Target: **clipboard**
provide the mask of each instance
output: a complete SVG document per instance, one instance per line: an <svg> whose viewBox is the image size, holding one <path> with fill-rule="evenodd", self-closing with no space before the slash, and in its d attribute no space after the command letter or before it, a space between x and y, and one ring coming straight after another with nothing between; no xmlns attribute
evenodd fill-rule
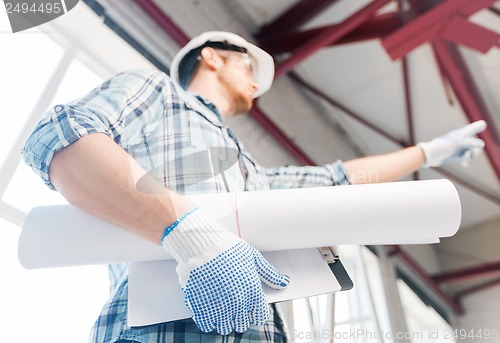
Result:
<svg viewBox="0 0 500 343"><path fill-rule="evenodd" d="M176 264L174 260L133 263L129 265L129 283L128 326L137 327L182 319L191 317L191 313L184 303L184 295L179 285L175 268ZM312 248L304 249L269 252L263 252L264 257L279 270L291 276L291 281L287 288L282 290L275 290L263 284L264 291L268 303L274 303L312 296L348 290L353 288L353 283L337 255L334 261L327 261L321 250Z"/></svg>

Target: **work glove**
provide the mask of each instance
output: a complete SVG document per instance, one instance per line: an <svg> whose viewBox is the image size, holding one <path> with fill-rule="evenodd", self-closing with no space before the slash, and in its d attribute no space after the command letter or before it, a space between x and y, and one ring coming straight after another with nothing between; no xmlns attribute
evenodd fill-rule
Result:
<svg viewBox="0 0 500 343"><path fill-rule="evenodd" d="M466 167L471 159L475 157L481 153L485 145L484 141L473 136L483 131L487 125L485 121L481 120L472 123L461 128L451 131L444 135L427 142L418 143L417 146L423 150L425 157L425 161L424 168L433 167L437 167L449 162L456 161Z"/></svg>
<svg viewBox="0 0 500 343"><path fill-rule="evenodd" d="M180 284L184 293L186 306L192 311L193 319L201 331L208 332L215 330L222 335L227 335L233 331L240 332L246 331L250 325L264 325L269 317L269 309L263 290L261 281L273 288L278 289L286 287L290 280L288 276L277 271L254 247L223 228L212 219L203 209L196 208L188 212L167 228L161 242L164 249L174 257L178 263L176 270L178 275Z"/></svg>

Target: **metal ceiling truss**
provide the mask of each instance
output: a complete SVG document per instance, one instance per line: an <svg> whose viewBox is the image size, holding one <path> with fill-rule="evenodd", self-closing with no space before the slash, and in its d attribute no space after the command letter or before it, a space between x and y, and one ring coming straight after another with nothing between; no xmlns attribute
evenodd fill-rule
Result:
<svg viewBox="0 0 500 343"><path fill-rule="evenodd" d="M329 44L328 46L358 42L368 40L382 38L404 25L398 13L392 12L377 15L369 18L368 20L337 40ZM334 24L302 31L284 32L269 34L265 36L259 37L259 43L265 50L272 54L278 54L292 52L296 47L304 44L316 36L324 33L329 30L338 30L342 24Z"/></svg>
<svg viewBox="0 0 500 343"><path fill-rule="evenodd" d="M481 27L464 19L481 10L493 4L496 0L448 0L442 2L428 10L420 14L402 27L383 39L382 44L391 58L395 60L402 57L422 44L437 39L443 39L462 44L470 47L484 53L497 44L500 37L500 35L483 27Z"/></svg>
<svg viewBox="0 0 500 343"><path fill-rule="evenodd" d="M282 76L295 67L295 66L326 46L332 44L342 38L367 21L380 9L392 0L374 0L343 21L340 25L334 27L330 27L323 31L321 31L310 39L294 49L290 56L276 65L276 78Z"/></svg>
<svg viewBox="0 0 500 343"><path fill-rule="evenodd" d="M500 180L500 155L498 133L488 109L457 47L451 43L460 44L484 53L495 46L500 47L500 34L489 30L468 21L465 18L493 4L495 0L450 0L444 1L422 13L382 40L382 44L392 59L401 58L423 43L432 42L434 53L438 61L440 73L448 80L463 110L470 121L485 120L488 124L488 128L478 136L486 142L485 151L498 179ZM412 9L414 13L421 12L422 7Z"/></svg>
<svg viewBox="0 0 500 343"><path fill-rule="evenodd" d="M448 79L463 109L470 121L485 119L490 127L479 136L487 143L485 150L498 179L500 180L500 158L498 134L493 121L469 72L458 51L443 40L461 44L484 53L494 46L500 46L500 35L466 20L467 17L493 4L496 0L448 0L433 6L428 2L407 1L413 14L413 19L401 27L401 20L394 13L372 16L375 12L388 2L381 0L372 2L341 23L301 32L292 32L271 35L269 30L262 30L258 37L264 46L272 53L292 52L291 56L279 63L276 69L276 76L278 77L288 72L299 63L322 48L342 41L346 42L383 37L382 44L392 59L399 59L423 43L434 41L434 51L439 61L440 74L444 85L444 76ZM273 27L287 18L291 26L298 27L303 21L290 22L290 16L282 16L268 27ZM378 29L372 30L378 24L382 24ZM494 7L489 8L494 11L498 9ZM298 8L302 1L293 8ZM451 96L447 96L451 103Z"/></svg>

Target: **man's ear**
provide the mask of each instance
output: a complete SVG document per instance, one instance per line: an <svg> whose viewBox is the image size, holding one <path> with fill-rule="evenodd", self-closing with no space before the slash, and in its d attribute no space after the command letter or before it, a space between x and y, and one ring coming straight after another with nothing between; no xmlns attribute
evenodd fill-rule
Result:
<svg viewBox="0 0 500 343"><path fill-rule="evenodd" d="M206 47L202 49L200 53L202 60L201 62L208 68L212 70L214 70L218 68L223 62L219 55L216 52L214 48L210 47Z"/></svg>

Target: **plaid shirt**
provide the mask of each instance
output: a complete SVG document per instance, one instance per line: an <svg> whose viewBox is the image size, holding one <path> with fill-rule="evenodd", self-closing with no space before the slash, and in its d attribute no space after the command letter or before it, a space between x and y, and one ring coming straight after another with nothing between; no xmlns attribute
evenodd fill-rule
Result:
<svg viewBox="0 0 500 343"><path fill-rule="evenodd" d="M98 132L106 134L138 161L145 170L151 172L169 188L183 194L227 192L338 185L349 183L341 161L322 166L264 168L256 163L235 137L229 128L222 123L221 115L212 103L185 91L161 71L135 71L118 74L82 98L64 105L57 105L42 118L28 139L22 151L24 160L50 188L54 189L47 174L54 153L76 141L83 136ZM111 285L110 297L92 330L90 342L114 342L121 339L143 342L278 342L286 341L282 322L273 305L269 323L262 327L253 327L245 333L233 333L227 336L221 336L215 333L201 333L191 319L141 327L132 328L127 325L128 268L125 264L109 265ZM199 176L207 171L202 168L198 170L195 163L186 163L190 158L214 148L235 151L235 163L223 172Z"/></svg>

